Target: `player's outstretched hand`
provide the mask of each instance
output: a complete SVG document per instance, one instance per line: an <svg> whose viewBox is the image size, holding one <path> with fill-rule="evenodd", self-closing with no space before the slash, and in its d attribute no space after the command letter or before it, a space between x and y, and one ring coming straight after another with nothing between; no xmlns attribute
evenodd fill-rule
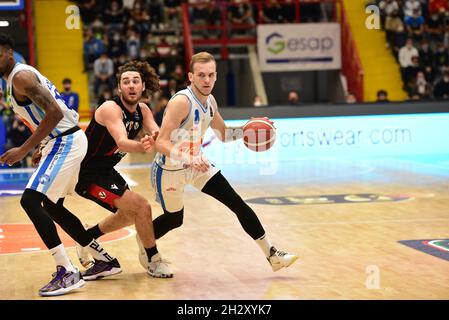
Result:
<svg viewBox="0 0 449 320"><path fill-rule="evenodd" d="M155 144L155 142L152 136L145 135L140 141L142 144L145 152L149 153L150 152L151 152Z"/></svg>
<svg viewBox="0 0 449 320"><path fill-rule="evenodd" d="M0 158L0 162L1 164L5 164L5 163L11 166L15 163L21 160L26 156L26 152L24 152L21 147L16 147L10 149L3 154Z"/></svg>

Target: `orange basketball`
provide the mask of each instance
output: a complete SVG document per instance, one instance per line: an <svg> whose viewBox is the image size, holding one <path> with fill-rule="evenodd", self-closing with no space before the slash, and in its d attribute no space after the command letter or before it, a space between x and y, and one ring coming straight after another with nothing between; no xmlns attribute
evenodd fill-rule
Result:
<svg viewBox="0 0 449 320"><path fill-rule="evenodd" d="M253 151L260 152L266 151L272 147L275 141L275 129L274 124L269 118L264 117L262 118L252 118L244 125L243 130L243 137L244 143L246 147Z"/></svg>

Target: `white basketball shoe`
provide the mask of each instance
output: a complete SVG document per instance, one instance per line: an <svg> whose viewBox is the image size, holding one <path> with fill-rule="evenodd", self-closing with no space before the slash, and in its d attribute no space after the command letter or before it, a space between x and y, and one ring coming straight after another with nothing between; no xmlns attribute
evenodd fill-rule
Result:
<svg viewBox="0 0 449 320"><path fill-rule="evenodd" d="M273 271L277 271L281 269L282 268L287 267L294 263L298 258L298 256L291 254L288 253L284 251L278 250L274 247L271 247L270 252L271 254L269 258L267 258L271 266Z"/></svg>
<svg viewBox="0 0 449 320"><path fill-rule="evenodd" d="M155 255L151 258L151 262L150 263L144 247L138 235L136 235L136 240L138 244L139 250L138 258L141 265L152 277L159 278L171 278L174 276L170 269L168 265L170 263L166 260L162 259L159 253Z"/></svg>

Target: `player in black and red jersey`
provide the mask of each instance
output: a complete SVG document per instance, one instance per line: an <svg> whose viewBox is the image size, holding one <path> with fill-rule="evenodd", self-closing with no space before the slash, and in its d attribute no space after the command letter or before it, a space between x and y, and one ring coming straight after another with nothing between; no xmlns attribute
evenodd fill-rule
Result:
<svg viewBox="0 0 449 320"><path fill-rule="evenodd" d="M144 197L130 190L125 180L114 168L127 152L148 152L154 147L154 140L158 133L158 127L154 120L151 110L146 104L138 102L148 92L152 94L159 90L159 78L153 68L147 62L131 61L120 67L117 76L119 96L105 102L97 108L86 132L88 139L88 149L87 154L82 163L76 191L79 195L91 200L114 213L87 231L96 239L106 233L134 224L137 232L140 248L139 256L145 256L148 261L144 265L151 277L168 278L174 275L169 271L166 261L162 260L156 246L152 221L151 206ZM94 264L83 273L84 279L91 280L121 272L118 262L114 264L94 259ZM78 246L77 250L80 261L84 266L88 266L90 261L86 250ZM142 128L148 134L139 141L134 140Z"/></svg>

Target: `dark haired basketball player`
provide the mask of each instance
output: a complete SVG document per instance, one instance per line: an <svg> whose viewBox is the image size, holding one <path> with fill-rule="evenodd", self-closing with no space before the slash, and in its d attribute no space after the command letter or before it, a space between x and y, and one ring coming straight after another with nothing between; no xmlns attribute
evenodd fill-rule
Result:
<svg viewBox="0 0 449 320"><path fill-rule="evenodd" d="M86 154L87 146L86 136L78 126L78 115L76 111L69 109L60 96L54 85L36 69L26 64L16 63L13 54L13 41L7 36L0 33L0 75L7 80L7 95L10 99L12 108L34 133L19 147L13 148L4 153L0 158L0 162L11 165L22 159L34 148L40 143L40 147L33 157L39 164L29 181L23 194L20 202L46 246L50 251L56 263L56 270L50 282L39 290L39 294L43 296L52 296L65 294L84 285L84 281L78 269L73 266L58 235L55 225L50 216L57 222L64 222L60 225L73 239L82 245L84 250L90 253L98 260L115 261L86 231L79 219L63 206L64 197L72 192L77 181L80 164Z"/></svg>
<svg viewBox="0 0 449 320"><path fill-rule="evenodd" d="M182 225L184 208L183 201L183 193L185 185L189 184L220 201L234 212L246 233L253 238L260 247L271 265L273 272L288 266L297 260L297 256L276 249L271 243L254 211L250 208L234 190L218 169L211 165L201 152L201 142L207 128L211 125L222 142L232 141L241 138L243 134L241 128L227 128L217 108L217 104L211 93L216 80L216 63L212 55L206 52L201 52L192 56L189 75L191 86L176 93L168 103L163 120L159 135L156 141L157 154L151 170L151 179L152 185L156 192L157 200L161 203L164 213L154 221L154 229L157 240L169 231Z"/></svg>
<svg viewBox="0 0 449 320"><path fill-rule="evenodd" d="M126 182L114 168L128 152L139 152L150 151L154 145L153 137L157 134L159 128L155 122L150 108L145 104L139 102L146 91L153 93L159 90L159 79L153 68L147 62L131 61L120 67L117 76L119 96L105 102L97 108L86 132L88 143L87 154L82 163L78 183L75 190L80 195L95 202L106 209L114 213L87 231L96 239L102 235L127 226L134 224L148 259L146 266L147 271L152 277L167 278L174 276L169 270L166 261L162 260L156 246L153 228L151 208L147 200L140 195L130 190ZM82 274L85 280L92 280L111 275L121 271L120 266L116 260L112 263L94 259L94 264ZM86 251L78 247L78 253L81 263L86 266L90 263ZM139 141L133 140L143 128L151 137L147 135Z"/></svg>

